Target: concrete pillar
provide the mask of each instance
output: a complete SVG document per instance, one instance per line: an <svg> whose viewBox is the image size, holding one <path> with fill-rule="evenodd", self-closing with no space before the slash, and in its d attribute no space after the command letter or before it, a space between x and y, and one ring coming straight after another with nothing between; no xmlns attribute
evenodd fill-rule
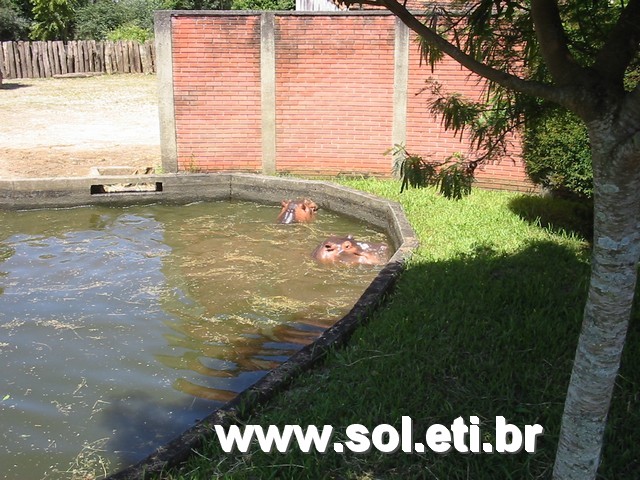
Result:
<svg viewBox="0 0 640 480"><path fill-rule="evenodd" d="M262 173L272 175L276 173L276 70L275 47L275 18L273 13L264 11L261 15L261 45L260 49L261 67L261 100L262 132Z"/></svg>
<svg viewBox="0 0 640 480"><path fill-rule="evenodd" d="M175 113L173 81L172 39L171 24L172 15L170 11L156 11L154 15L154 23L156 54L156 73L158 85L160 142L162 167L165 173L174 173L178 171Z"/></svg>
<svg viewBox="0 0 640 480"><path fill-rule="evenodd" d="M392 146L399 145L406 145L407 131L407 108L409 61L409 29L400 19L396 18L395 23L394 69L393 121L392 128ZM394 160L392 156L392 169Z"/></svg>

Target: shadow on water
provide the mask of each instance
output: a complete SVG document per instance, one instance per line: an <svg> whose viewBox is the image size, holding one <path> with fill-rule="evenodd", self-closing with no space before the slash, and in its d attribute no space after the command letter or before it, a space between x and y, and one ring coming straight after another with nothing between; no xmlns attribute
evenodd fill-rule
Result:
<svg viewBox="0 0 640 480"><path fill-rule="evenodd" d="M277 325L267 334L257 333L233 339L232 343L210 348L200 352L187 351L178 357L167 355L155 355L157 360L168 367L196 372L204 378L209 377L215 378L215 387L206 385L206 381L196 383L186 378L179 378L174 381L173 388L185 393L185 400L178 403L159 403L157 398L140 389L129 389L125 394L109 399L108 405L101 412L101 422L114 433L105 446L107 450L117 453L121 466L133 464L150 454L160 445L167 443L184 432L190 424L207 416L215 409L236 397L238 393L254 384L270 370L276 368L304 346L314 341L332 322L311 321L307 320L299 323ZM228 389L224 389L225 377L229 379ZM193 420L194 412L198 412L199 418Z"/></svg>
<svg viewBox="0 0 640 480"><path fill-rule="evenodd" d="M192 414L191 412L200 410L204 412L217 407L218 404L195 398L186 398L181 403L161 404L150 393L137 389L131 389L124 395L119 395L111 399L108 406L101 412L102 423L107 427L113 430L114 434L107 442L104 448L108 451L114 452L118 457L122 467L138 461L154 450L160 444L165 443L182 433ZM181 412L188 412L186 421Z"/></svg>
<svg viewBox="0 0 640 480"><path fill-rule="evenodd" d="M509 207L516 214L525 220L556 233L563 231L567 233L573 233L589 241L593 238L593 203L592 199L574 200L562 199L523 195L515 198L511 201Z"/></svg>
<svg viewBox="0 0 640 480"><path fill-rule="evenodd" d="M158 362L172 369L195 372L201 377L197 382L181 376L174 381L172 387L185 394L185 401L173 404L161 403L143 390L133 389L113 399L103 411L102 423L114 431L105 448L117 454L122 467L139 461L151 453L160 445L167 443L182 434L190 424L202 419L214 410L235 398L240 392L254 384L269 371L276 368L304 346L310 344L327 328L334 324L333 320L311 318L311 314L299 316L298 320L273 326L259 331L239 333L215 344L209 344L202 338L200 329L193 329L185 334L184 324L179 322L172 326L183 340L181 344L187 349L177 356L158 354L154 356ZM167 335L168 345L175 345L177 338ZM199 418L193 420L194 412L198 412ZM196 352L193 344L198 345ZM206 379L215 379L209 383Z"/></svg>

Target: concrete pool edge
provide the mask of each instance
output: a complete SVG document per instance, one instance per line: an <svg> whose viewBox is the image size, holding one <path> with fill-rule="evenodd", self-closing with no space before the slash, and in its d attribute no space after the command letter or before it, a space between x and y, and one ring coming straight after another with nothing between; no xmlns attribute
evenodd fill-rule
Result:
<svg viewBox="0 0 640 480"><path fill-rule="evenodd" d="M288 360L230 401L138 463L105 477L110 480L139 479L147 474L154 475L181 463L201 445L205 436L212 434L213 424L227 426L249 414L282 390L300 373L312 367L332 348L344 344L357 327L364 324L373 311L390 291L408 259L418 244L418 240L401 207L398 203L329 182L239 173L221 173L217 174L189 174L110 176L0 180L0 209L62 208L89 205L123 205L160 202L177 203L212 200L244 200L262 203L280 203L283 199L310 197L321 207L362 220L385 230L394 242L395 253L360 297L350 312L328 329L315 341L294 354ZM95 186L112 185L133 185L142 183L156 185L156 191L130 191L119 193L106 193Z"/></svg>
<svg viewBox="0 0 640 480"><path fill-rule="evenodd" d="M236 199L254 201L261 203L279 204L283 199L310 197L321 207L364 221L388 231L397 250L412 237L415 242L415 236L399 205L391 201L329 182L241 173L215 173L208 174L100 175L80 177L24 178L10 180L0 179L0 209L18 210L23 209L66 208L90 205L125 205L161 202L180 203ZM157 189L153 191L128 191L109 193L98 187L111 186L135 186L141 184L157 185Z"/></svg>

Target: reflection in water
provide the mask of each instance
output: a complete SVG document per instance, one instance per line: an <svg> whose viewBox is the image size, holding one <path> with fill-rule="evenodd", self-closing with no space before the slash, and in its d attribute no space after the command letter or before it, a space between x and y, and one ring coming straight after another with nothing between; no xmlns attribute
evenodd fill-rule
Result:
<svg viewBox="0 0 640 480"><path fill-rule="evenodd" d="M312 225L275 225L278 207L222 202L174 207L86 208L0 213L0 360L4 366L0 392L0 414L1 478L72 478L73 472L113 470L140 459L193 424L282 362L345 314L378 271L367 267L321 267L310 258L310 252L327 234L351 234L373 241L385 240L380 233L323 210Z"/></svg>

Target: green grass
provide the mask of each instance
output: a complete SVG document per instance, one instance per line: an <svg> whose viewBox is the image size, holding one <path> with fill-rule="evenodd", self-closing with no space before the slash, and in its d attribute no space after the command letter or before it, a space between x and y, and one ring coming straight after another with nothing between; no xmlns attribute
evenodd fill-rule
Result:
<svg viewBox="0 0 640 480"><path fill-rule="evenodd" d="M358 329L345 348L331 352L323 364L296 380L293 385L245 422L249 424L333 425L338 431L333 440L341 439L348 424L360 423L372 428L384 422L399 427L403 414L414 419L414 432L422 434L431 423L449 425L458 416L478 415L485 438L491 441L495 416L501 415L517 426L538 423L546 429L535 454L414 454L350 453L304 454L294 448L285 454L264 454L256 447L248 454L225 454L213 439L181 469L163 474L163 479L412 479L550 479L563 405L588 285L589 245L579 233L589 231L589 215L574 215L583 208L562 203L509 193L474 190L472 195L459 201L447 201L430 189L399 192L398 182L353 179L344 184L401 202L422 244L400 279L393 294L366 326ZM638 320L634 318L612 409L601 473L603 479L640 479L640 392Z"/></svg>

